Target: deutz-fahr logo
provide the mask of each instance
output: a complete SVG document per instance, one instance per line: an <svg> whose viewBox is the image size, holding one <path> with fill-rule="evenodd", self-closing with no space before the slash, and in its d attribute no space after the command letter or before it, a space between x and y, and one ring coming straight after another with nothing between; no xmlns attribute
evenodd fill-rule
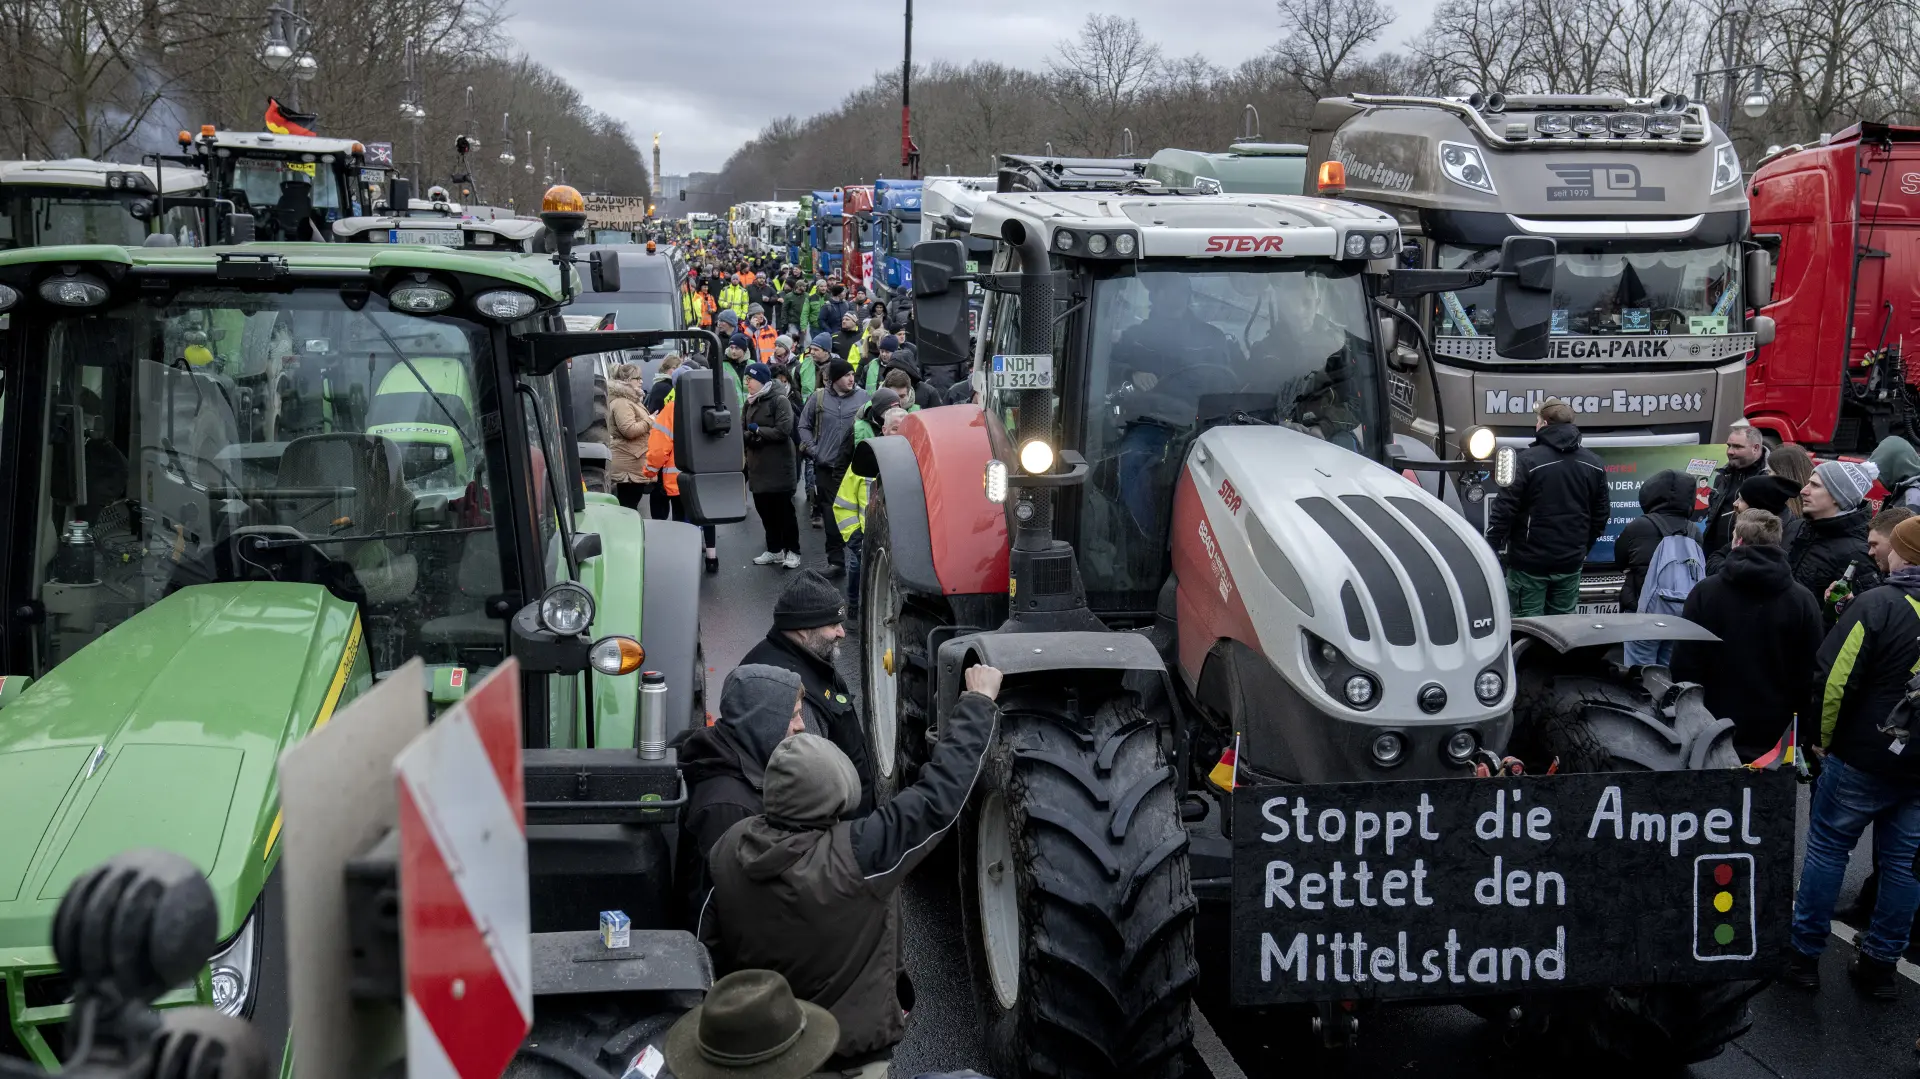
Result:
<svg viewBox="0 0 1920 1079"><path fill-rule="evenodd" d="M1548 168L1560 178L1564 185L1545 187L1548 201L1664 201L1665 187L1642 186L1640 168L1632 163L1597 163L1548 164Z"/></svg>
<svg viewBox="0 0 1920 1079"><path fill-rule="evenodd" d="M1242 254L1281 251L1283 238L1278 236L1217 235L1208 237L1205 249L1207 253L1225 253Z"/></svg>

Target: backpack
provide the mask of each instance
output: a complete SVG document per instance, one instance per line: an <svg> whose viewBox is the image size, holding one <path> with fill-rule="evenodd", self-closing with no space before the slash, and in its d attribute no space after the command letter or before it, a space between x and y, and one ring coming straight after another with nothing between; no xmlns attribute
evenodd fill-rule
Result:
<svg viewBox="0 0 1920 1079"><path fill-rule="evenodd" d="M1656 547L1638 598L1637 610L1641 613L1658 614L1678 614L1682 611L1685 599L1705 575L1706 558L1699 543L1688 529L1665 536Z"/></svg>

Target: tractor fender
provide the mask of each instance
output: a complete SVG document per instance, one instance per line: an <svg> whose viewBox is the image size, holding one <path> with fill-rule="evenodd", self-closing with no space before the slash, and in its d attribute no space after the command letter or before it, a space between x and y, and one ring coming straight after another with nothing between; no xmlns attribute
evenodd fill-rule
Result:
<svg viewBox="0 0 1920 1079"><path fill-rule="evenodd" d="M1531 647L1544 645L1561 654L1589 648L1609 646L1635 640L1659 640L1719 642L1717 635L1677 615L1634 613L1612 613L1535 616L1515 618L1512 622L1516 659Z"/></svg>
<svg viewBox="0 0 1920 1079"><path fill-rule="evenodd" d="M1074 678L1116 681L1131 672L1146 672L1157 678L1165 674L1165 662L1146 636L1137 632L1068 631L1011 633L993 631L957 636L943 643L938 650L935 694L941 730L964 688L964 669L978 662L995 667L1009 678L1044 672L1073 672Z"/></svg>
<svg viewBox="0 0 1920 1079"><path fill-rule="evenodd" d="M1008 536L1005 507L986 501L983 481L986 465L993 455L984 411L977 406L958 404L910 413L897 435L866 439L855 450L852 468L857 475L880 478L887 503L888 547L901 583L911 591L934 595L1005 594L1008 588Z"/></svg>
<svg viewBox="0 0 1920 1079"><path fill-rule="evenodd" d="M704 578L701 533L697 526L681 522L647 519L645 523L642 642L645 653L643 669L663 671L667 678L666 731L670 739L694 722L695 693L705 672L699 670L700 586Z"/></svg>

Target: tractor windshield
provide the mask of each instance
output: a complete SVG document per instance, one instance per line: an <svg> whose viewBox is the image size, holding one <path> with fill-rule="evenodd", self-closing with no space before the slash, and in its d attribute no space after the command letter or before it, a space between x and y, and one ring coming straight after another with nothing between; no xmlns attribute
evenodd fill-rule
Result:
<svg viewBox="0 0 1920 1079"><path fill-rule="evenodd" d="M16 199L17 190L0 188L0 250L17 247L75 244L101 244L139 246L148 234L148 224L130 213L129 202L104 190L80 189L38 192Z"/></svg>
<svg viewBox="0 0 1920 1079"><path fill-rule="evenodd" d="M183 290L167 300L78 313L26 327L25 353L38 357L38 408L8 410L6 422L26 424L48 448L42 481L18 495L35 595L47 610L36 643L42 670L179 589L215 582L265 580L318 584L359 605L377 670L388 670L416 652L432 662L488 667L503 658L503 624L484 615L485 598L502 590L477 374L491 349L487 328L455 318L420 318L390 312L378 298L356 309L334 288L263 293L216 287Z"/></svg>
<svg viewBox="0 0 1920 1079"><path fill-rule="evenodd" d="M1304 259L1254 262L1145 262L1133 273L1100 279L1095 285L1090 329L1086 455L1096 472L1086 491L1080 534L1087 549L1082 568L1089 593L1107 593L1105 606L1150 605L1165 572L1168 519L1186 448L1201 431L1220 424L1271 424L1289 426L1378 460L1385 434L1366 299L1357 267Z"/></svg>

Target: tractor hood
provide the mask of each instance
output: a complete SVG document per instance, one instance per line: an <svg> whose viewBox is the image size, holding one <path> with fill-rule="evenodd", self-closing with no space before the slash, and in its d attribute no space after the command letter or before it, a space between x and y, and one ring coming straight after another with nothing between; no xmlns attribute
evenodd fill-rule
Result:
<svg viewBox="0 0 1920 1079"><path fill-rule="evenodd" d="M1289 687L1299 710L1360 726L1439 729L1477 724L1510 711L1511 699L1508 611L1497 562L1484 542L1459 516L1396 472L1309 435L1278 427L1221 427L1202 434L1191 451L1176 495L1174 544L1181 628L1182 668L1196 678L1209 652L1231 639L1262 659ZM1478 698L1475 679L1489 668L1501 672L1503 691L1491 701ZM1358 673L1373 680L1373 696L1358 705L1346 697L1345 684ZM1422 693L1435 685L1445 691L1444 705L1422 707Z"/></svg>
<svg viewBox="0 0 1920 1079"><path fill-rule="evenodd" d="M318 586L260 582L192 586L167 597L101 636L0 710L0 889L0 969L44 957L51 915L74 877L116 852L147 845L174 850L206 872L219 902L222 938L238 929L269 871L278 829L276 761L283 747L321 722L366 679L356 610Z"/></svg>

